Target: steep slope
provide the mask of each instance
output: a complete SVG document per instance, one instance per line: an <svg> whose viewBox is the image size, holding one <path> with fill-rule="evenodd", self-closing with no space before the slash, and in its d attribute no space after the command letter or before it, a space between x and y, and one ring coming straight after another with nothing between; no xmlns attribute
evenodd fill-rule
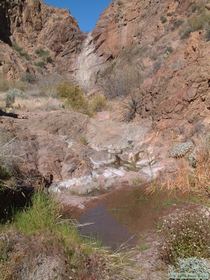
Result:
<svg viewBox="0 0 210 280"><path fill-rule="evenodd" d="M89 70L88 74L91 87L101 79L108 83L112 82L114 87L118 86L111 76L119 80L118 84L123 84L126 75L126 84L132 83L130 93L137 88L141 104L140 115L144 117L153 117L154 119L167 118L189 118L191 122L199 116L202 117L209 115L210 101L210 75L209 37L210 31L210 12L209 1L205 0L186 0L182 1L174 0L167 1L163 0L152 1L148 0L115 0L102 15L94 30L91 35L92 39L84 48L92 50L92 54L87 52L88 56ZM77 75L78 79L81 83L81 75ZM83 65L79 72L84 71ZM99 64L94 67L96 60ZM90 58L92 55L92 63Z"/></svg>
<svg viewBox="0 0 210 280"><path fill-rule="evenodd" d="M5 73L8 78L19 78L25 72L35 73L55 70L59 72L71 72L75 57L80 50L81 43L85 36L80 30L76 21L66 10L58 9L50 7L44 4L39 0L34 1L30 0L23 0L13 1L1 0L0 7L0 20L1 24L0 31L0 39L1 43L0 50L1 72Z"/></svg>

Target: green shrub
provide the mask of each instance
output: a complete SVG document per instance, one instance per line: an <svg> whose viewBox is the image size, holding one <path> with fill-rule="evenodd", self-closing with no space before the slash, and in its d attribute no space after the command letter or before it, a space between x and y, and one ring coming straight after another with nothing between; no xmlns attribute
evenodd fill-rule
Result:
<svg viewBox="0 0 210 280"><path fill-rule="evenodd" d="M15 88L10 88L12 89L9 89L7 93L5 98L6 108L8 108L12 107L15 102L16 97L23 97L24 95L23 91L20 90Z"/></svg>
<svg viewBox="0 0 210 280"><path fill-rule="evenodd" d="M45 50L41 48L38 49L34 52L40 57L44 58L49 57L49 51Z"/></svg>
<svg viewBox="0 0 210 280"><path fill-rule="evenodd" d="M161 18L160 19L162 24L166 23L167 22L167 18L165 16L161 16Z"/></svg>
<svg viewBox="0 0 210 280"><path fill-rule="evenodd" d="M0 180L5 180L10 179L11 175L7 168L5 167L1 164L0 165Z"/></svg>
<svg viewBox="0 0 210 280"><path fill-rule="evenodd" d="M13 42L13 47L16 51L17 52L18 52L20 56L24 57L25 59L30 60L31 58L29 54L21 47L15 42L14 44Z"/></svg>
<svg viewBox="0 0 210 280"><path fill-rule="evenodd" d="M185 210L183 213L174 216L164 221L160 231L163 238L163 243L161 247L161 255L164 260L168 263L174 264L181 258L188 258L192 257L205 258L210 256L209 248L210 244L210 227L209 220L208 216L200 211L194 211L194 212Z"/></svg>
<svg viewBox="0 0 210 280"><path fill-rule="evenodd" d="M50 64L53 63L53 59L49 56L46 58L46 62Z"/></svg>
<svg viewBox="0 0 210 280"><path fill-rule="evenodd" d="M197 31L202 29L206 21L205 17L203 16L205 15L201 15L199 16L195 16L191 17L188 21L188 24L191 30L191 32Z"/></svg>
<svg viewBox="0 0 210 280"><path fill-rule="evenodd" d="M186 29L182 30L180 36L181 34L181 39L185 39L189 38L190 35L192 31L188 26Z"/></svg>
<svg viewBox="0 0 210 280"><path fill-rule="evenodd" d="M0 268L1 272L9 267L9 270L14 278L15 280L19 270L29 268L26 258L31 257L35 253L35 257L32 261L36 258L37 253L41 254L48 252L53 255L55 252L60 254L58 255L65 260L65 267L67 274L73 277L70 279L119 279L117 278L126 280L137 279L132 276L133 272L129 266L129 270L124 269L129 265L127 262L126 255L117 254L111 254L107 251L99 247L97 243L80 237L74 224L68 220L64 220L61 218L59 206L52 198L42 193L36 193L33 198L31 207L30 207L15 215L14 219L9 226L9 229L18 230L18 235L16 232L16 236L21 237L26 242L23 247L18 246L17 249L12 243L12 249L10 244L7 245L3 239L2 248L0 242L0 259L2 258L3 262L0 262ZM36 249L32 245L32 252L29 251L30 244L34 244L34 240L37 245ZM11 265L15 260L15 271ZM2 263L5 265L1 268ZM6 271L6 276L8 275L7 270ZM6 279L11 279L7 277Z"/></svg>
<svg viewBox="0 0 210 280"><path fill-rule="evenodd" d="M180 27L184 22L183 20L179 19L177 20L175 20L173 24L173 28L175 29Z"/></svg>
<svg viewBox="0 0 210 280"><path fill-rule="evenodd" d="M41 68L44 68L46 65L45 61L42 60L42 61L35 62L34 65Z"/></svg>
<svg viewBox="0 0 210 280"><path fill-rule="evenodd" d="M88 103L86 99L82 90L77 86L73 84L66 82L62 82L64 83L59 84L57 88L57 94L60 98L64 99L66 105L71 107L73 109L82 112L87 113L88 111Z"/></svg>
<svg viewBox="0 0 210 280"><path fill-rule="evenodd" d="M200 30L203 30L206 26L210 25L210 13L204 10L202 13L195 15L188 19L187 23L184 28L181 32L181 38L184 39L189 37L190 33Z"/></svg>
<svg viewBox="0 0 210 280"><path fill-rule="evenodd" d="M169 46L169 47L166 48L165 52L167 55L172 53L173 52L173 48Z"/></svg>
<svg viewBox="0 0 210 280"><path fill-rule="evenodd" d="M27 72L27 73L24 74L21 79L23 82L27 82L27 83L31 84L37 81L36 76L33 74Z"/></svg>
<svg viewBox="0 0 210 280"><path fill-rule="evenodd" d="M37 66L41 68L45 67L46 64L54 62L53 61L53 60L50 56L50 54L48 50L45 50L41 48L40 48L35 51L36 55L40 57L41 59L42 57L42 60L34 64Z"/></svg>
<svg viewBox="0 0 210 280"><path fill-rule="evenodd" d="M5 101L6 104L6 108L8 108L12 107L15 102L15 94L13 92L9 91L6 96Z"/></svg>
<svg viewBox="0 0 210 280"><path fill-rule="evenodd" d="M80 142L82 145L87 146L88 145L88 141L86 137L85 136L81 136L80 138Z"/></svg>
<svg viewBox="0 0 210 280"><path fill-rule="evenodd" d="M9 257L9 254L13 246L11 245L13 245L11 241L10 241L6 235L2 235L0 239L0 263L3 262L7 261Z"/></svg>

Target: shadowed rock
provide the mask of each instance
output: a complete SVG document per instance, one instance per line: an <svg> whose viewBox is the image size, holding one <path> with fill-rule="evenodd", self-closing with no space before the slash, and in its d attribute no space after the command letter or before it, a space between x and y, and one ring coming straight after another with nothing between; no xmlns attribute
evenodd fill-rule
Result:
<svg viewBox="0 0 210 280"><path fill-rule="evenodd" d="M0 109L0 117L7 117L18 118L18 114L12 113L8 113Z"/></svg>

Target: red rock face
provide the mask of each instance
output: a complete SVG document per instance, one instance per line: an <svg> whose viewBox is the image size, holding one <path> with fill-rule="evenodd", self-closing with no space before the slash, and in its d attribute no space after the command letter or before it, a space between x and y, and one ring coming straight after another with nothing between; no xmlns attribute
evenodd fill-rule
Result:
<svg viewBox="0 0 210 280"><path fill-rule="evenodd" d="M209 80L210 80L209 48L210 44L206 37L207 31L202 21L210 21L210 13L209 6L205 0L180 1L176 0L172 1L160 0L155 1L145 0L121 0L113 2L110 6L102 15L92 35L95 46L95 51L106 66L108 75L120 70L133 76L137 71L139 75L139 85L133 88L137 87L142 102L141 111L141 116L146 117L152 117L156 119L165 118L178 118L189 117L189 111L192 119L196 119L196 116L203 117L209 115L209 106L208 102L210 94Z"/></svg>
<svg viewBox="0 0 210 280"><path fill-rule="evenodd" d="M43 71L44 72L50 71L52 68L58 72L71 71L73 66L73 60L75 59L75 55L80 51L81 43L84 39L85 35L81 32L75 19L70 15L68 11L54 8L45 5L39 0L35 1L29 0L7 1L3 0L0 6L0 20L2 24L0 28L0 40L10 46L15 43L23 52L12 49L16 60L21 60L21 64L23 65L23 71L20 71L20 65L14 65L14 60L10 55L11 51L9 51L4 54L2 52L1 64L5 66L1 70L6 73L8 78L18 78L25 72L37 73L39 69L33 65L32 60L35 64L43 58L36 55L36 50L40 48L45 50L48 52L51 59L51 63L45 63ZM24 59L27 57L23 54L27 54L28 59ZM7 49L7 45L3 47Z"/></svg>
<svg viewBox="0 0 210 280"><path fill-rule="evenodd" d="M74 75L79 83L89 91L98 86L100 78L104 77L104 73L109 76L118 71L126 73L127 78L136 76L139 81L132 82L131 93L136 90L141 98L141 108L140 113L142 117L151 117L155 119L188 117L190 112L190 122L198 116L202 117L208 115L209 111L210 79L209 31L206 23L210 22L210 9L206 0L172 0L168 1L164 0L115 0L102 14L93 32L87 36L81 32L76 21L67 11L53 8L43 4L39 0L35 1L27 0L9 1L3 0L0 7L0 19L2 23L0 27L0 72L5 72L8 78L20 78L23 73L28 72L33 73L58 72L64 74ZM41 57L35 52L41 48L48 52L51 61L46 62L46 58ZM11 47L12 42L16 42L22 49L18 51Z"/></svg>

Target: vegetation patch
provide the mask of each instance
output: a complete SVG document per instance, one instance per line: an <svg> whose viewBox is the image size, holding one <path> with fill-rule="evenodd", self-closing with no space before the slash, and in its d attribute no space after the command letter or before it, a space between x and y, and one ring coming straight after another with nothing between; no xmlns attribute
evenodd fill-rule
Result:
<svg viewBox="0 0 210 280"><path fill-rule="evenodd" d="M91 116L95 113L103 110L106 106L106 99L103 95L99 94L98 94L94 96L89 100L87 98L81 88L78 86L69 82L61 82L57 87L57 96L62 99L64 100L65 107L69 107L76 111L87 114Z"/></svg>
<svg viewBox="0 0 210 280"><path fill-rule="evenodd" d="M35 52L38 57L42 59L42 60L34 64L37 66L42 68L45 67L46 64L54 62L53 61L53 60L50 55L50 52L47 50L41 49L43 48L38 48Z"/></svg>
<svg viewBox="0 0 210 280"><path fill-rule="evenodd" d="M38 67L43 68L46 66L46 62L42 60L41 61L35 62L34 65Z"/></svg>
<svg viewBox="0 0 210 280"><path fill-rule="evenodd" d="M171 266L169 271L170 279L184 278L185 278L185 276L190 275L194 278L192 279L209 279L210 275L209 268L210 268L208 263L207 261L203 259L193 258L188 258L186 259L179 259L176 265L177 266Z"/></svg>
<svg viewBox="0 0 210 280"><path fill-rule="evenodd" d="M75 110L80 112L87 113L88 111L88 105L87 101L83 92L80 88L79 86L66 82L62 82L64 83L59 84L57 88L57 91L58 97L62 98L65 102L66 107L70 107Z"/></svg>
<svg viewBox="0 0 210 280"><path fill-rule="evenodd" d="M13 107L14 103L15 103L16 97L22 97L24 93L18 89L14 88L10 88L12 89L9 89L7 93L5 98L5 102L6 108L10 108Z"/></svg>
<svg viewBox="0 0 210 280"><path fill-rule="evenodd" d="M29 54L21 47L15 42L14 42L12 46L13 46L14 50L18 53L19 53L19 55L23 57L27 60L30 60L31 58Z"/></svg>
<svg viewBox="0 0 210 280"><path fill-rule="evenodd" d="M187 210L179 214L175 214L164 221L160 230L161 235L163 238L163 243L161 249L161 256L165 262L174 264L180 259L192 257L204 258L208 258L210 255L209 249L210 243L210 234L209 213L200 210L194 211Z"/></svg>
<svg viewBox="0 0 210 280"><path fill-rule="evenodd" d="M12 80L7 80L5 76L1 74L0 75L0 92L5 92L12 88L14 88L24 91L26 89L26 85L23 81L15 80L16 81Z"/></svg>
<svg viewBox="0 0 210 280"><path fill-rule="evenodd" d="M99 112L105 109L107 104L107 101L105 96L101 94L97 94L93 97L92 97L89 103L90 111L94 113L97 112Z"/></svg>
<svg viewBox="0 0 210 280"><path fill-rule="evenodd" d="M48 50L45 50L41 48L40 48L35 51L36 55L38 55L40 57L44 58L49 57L50 54Z"/></svg>
<svg viewBox="0 0 210 280"><path fill-rule="evenodd" d="M25 82L31 84L35 83L37 80L36 76L34 74L27 72L21 77L23 78L21 78L23 82Z"/></svg>
<svg viewBox="0 0 210 280"><path fill-rule="evenodd" d="M125 102L124 101L123 107L122 118L123 116L123 121L129 122L133 120L136 116L136 115L140 113L142 103L141 102L140 93L139 95L135 94L136 95L131 95L129 99Z"/></svg>
<svg viewBox="0 0 210 280"><path fill-rule="evenodd" d="M1 257L0 268L5 279L22 279L19 274L20 271L25 272L24 268L27 267L27 274L29 270L36 271L39 266L36 262L37 256L43 256L45 259L57 256L63 266L62 271L63 275L59 275L57 279L71 279L80 280L84 279L89 280L99 280L103 279L112 280L122 279L129 280L134 279L131 272L127 276L126 269L127 265L125 255L117 254L113 254L99 247L92 241L80 237L74 224L68 220L62 220L60 213L60 209L57 203L52 198L42 193L38 193L33 196L32 206L19 213L14 217L14 221L9 225L5 226L4 232L16 232L15 236L18 247L14 246L10 251L9 257L7 254L8 250L5 241L0 249ZM56 271L53 271L53 278L56 274ZM8 239L10 240L9 234Z"/></svg>
<svg viewBox="0 0 210 280"><path fill-rule="evenodd" d="M188 19L187 23L184 25L183 29L182 29L180 34L182 39L184 39L188 38L191 33L196 31L203 30L208 26L210 25L210 14L205 8L201 10L198 11L196 15L194 15Z"/></svg>
<svg viewBox="0 0 210 280"><path fill-rule="evenodd" d="M160 19L162 24L166 23L167 22L167 18L165 16L161 16L161 18Z"/></svg>

